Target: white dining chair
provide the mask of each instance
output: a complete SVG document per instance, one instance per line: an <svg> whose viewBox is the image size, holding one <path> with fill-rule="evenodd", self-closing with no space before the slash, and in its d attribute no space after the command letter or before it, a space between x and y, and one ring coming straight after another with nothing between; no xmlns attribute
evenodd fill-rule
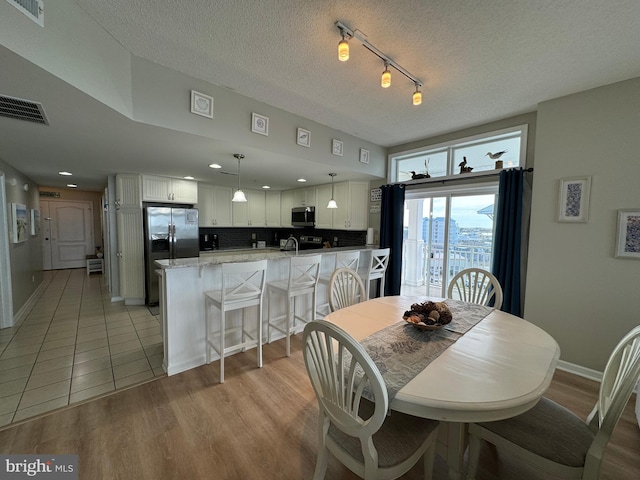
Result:
<svg viewBox="0 0 640 480"><path fill-rule="evenodd" d="M253 347L257 347L257 367L262 367L262 309L267 267L267 260L249 262L227 263L221 265L222 274L220 290L209 291L205 292L206 350L206 364L211 363L211 354L212 350L218 353L220 357L220 383L224 383L224 361L227 354ZM242 322L240 326L228 328L226 315L228 311L242 309ZM255 320L255 333L251 332L247 327L244 308L257 306L258 310ZM219 331L214 332L210 311L212 305L221 311ZM227 335L235 335L241 339L239 341L227 346L226 339Z"/></svg>
<svg viewBox="0 0 640 480"><path fill-rule="evenodd" d="M384 298L385 276L389 260L390 248L383 248L381 249L375 249L371 250L370 263L369 261L368 269L363 276L363 280L365 285L365 298L370 299L370 289L371 281L379 279L380 281L380 296Z"/></svg>
<svg viewBox="0 0 640 480"><path fill-rule="evenodd" d="M272 328L284 334L286 338L286 356L290 356L290 335L301 332L306 323L314 320L317 307L317 285L322 255L291 256L289 268L289 274L287 280L270 282L266 283L269 300L268 313L268 340L271 344L272 336ZM305 309L307 316L300 315L296 306L296 298L310 296L311 304ZM273 306L278 296L285 298L285 314L273 316ZM301 324L297 324L298 320Z"/></svg>
<svg viewBox="0 0 640 480"><path fill-rule="evenodd" d="M468 480L475 479L479 459L482 439L495 445L500 453L508 454L549 474L569 478L594 480L599 478L601 463L605 448L640 376L640 325L624 336L612 352L604 371L598 399L586 422L572 412L545 397L529 411L511 419L469 425L469 457Z"/></svg>
<svg viewBox="0 0 640 480"><path fill-rule="evenodd" d="M493 307L498 310L501 308L503 300L503 292L500 284L496 277L488 271L477 268L469 268L461 271L453 277L448 286L448 290L447 294L448 298L460 300L465 302L483 305L488 305L493 301Z"/></svg>
<svg viewBox="0 0 640 480"><path fill-rule="evenodd" d="M365 300L365 288L363 283L357 272L349 268L337 268L330 277L329 286L329 298L330 308L332 312L360 302Z"/></svg>
<svg viewBox="0 0 640 480"><path fill-rule="evenodd" d="M331 310L329 298L331 291L329 285L332 274L339 268L348 268L357 272L359 267L360 251L349 251L345 252L339 252L335 254L335 260L332 271L327 274L321 274L318 281L318 287L324 286L327 292L327 301L322 303L317 306L317 318L322 318L327 314L327 310ZM320 298L324 298L322 294Z"/></svg>
<svg viewBox="0 0 640 480"><path fill-rule="evenodd" d="M424 467L424 479L430 479L432 474L438 425L438 421L417 417L394 411L388 414L389 401L385 383L377 367L361 345L342 329L323 319L305 325L303 337L303 354L306 368L319 404L318 433L318 453L313 479L320 480L325 477L330 452L343 464L360 477L368 480L381 479L396 479L408 471L422 458ZM366 387L370 388L374 401L369 401L362 396Z"/></svg>

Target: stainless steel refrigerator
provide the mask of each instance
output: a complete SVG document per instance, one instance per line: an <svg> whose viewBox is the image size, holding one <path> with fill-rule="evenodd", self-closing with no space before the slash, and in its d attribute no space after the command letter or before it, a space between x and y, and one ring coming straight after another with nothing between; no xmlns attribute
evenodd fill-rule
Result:
<svg viewBox="0 0 640 480"><path fill-rule="evenodd" d="M198 209L185 208L149 206L144 208L145 250L145 273L146 303L151 306L159 303L159 293L158 278L155 272L158 268L155 264L155 260L195 257L199 257Z"/></svg>

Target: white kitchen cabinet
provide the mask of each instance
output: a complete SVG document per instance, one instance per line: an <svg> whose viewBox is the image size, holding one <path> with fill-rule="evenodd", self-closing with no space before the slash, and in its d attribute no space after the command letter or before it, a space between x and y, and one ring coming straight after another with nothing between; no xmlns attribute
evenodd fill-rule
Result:
<svg viewBox="0 0 640 480"><path fill-rule="evenodd" d="M266 223L265 192L257 190L247 190L243 189L248 202L232 202L233 218L233 226L238 227L250 226L257 227L264 227Z"/></svg>
<svg viewBox="0 0 640 480"><path fill-rule="evenodd" d="M200 183L198 186L198 200L197 205L199 212L199 227L228 227L232 226L232 189L228 187Z"/></svg>
<svg viewBox="0 0 640 480"><path fill-rule="evenodd" d="M281 208L281 226L285 228L292 228L291 219L291 212L294 205L294 190L281 191L281 200L280 204Z"/></svg>
<svg viewBox="0 0 640 480"><path fill-rule="evenodd" d="M143 201L156 202L184 203L189 204L194 204L198 202L198 187L195 181L165 177L147 175L143 175L142 182L142 195Z"/></svg>
<svg viewBox="0 0 640 480"><path fill-rule="evenodd" d="M120 174L116 176L116 185L115 208L135 208L142 209L141 198L141 176L136 174Z"/></svg>
<svg viewBox="0 0 640 480"><path fill-rule="evenodd" d="M281 216L281 193L278 191L265 191L266 203L266 227L282 227Z"/></svg>
<svg viewBox="0 0 640 480"><path fill-rule="evenodd" d="M334 198L339 208L333 210L333 228L345 230L366 230L368 223L368 214L367 210L368 200L368 182L343 182L334 184Z"/></svg>
<svg viewBox="0 0 640 480"><path fill-rule="evenodd" d="M293 198L294 202L293 207L310 206L317 206L316 189L315 187L310 187L306 188L302 188L293 190Z"/></svg>
<svg viewBox="0 0 640 480"><path fill-rule="evenodd" d="M144 237L141 197L142 199L140 175L116 175L116 217L117 239L117 250L120 290L120 294L124 299L126 305L144 304L145 293L144 264Z"/></svg>
<svg viewBox="0 0 640 480"><path fill-rule="evenodd" d="M334 225L333 220L333 211L336 209L330 209L326 208L332 194L332 185L323 185L316 188L317 192L316 193L317 203L315 212L316 216L316 228L332 229Z"/></svg>

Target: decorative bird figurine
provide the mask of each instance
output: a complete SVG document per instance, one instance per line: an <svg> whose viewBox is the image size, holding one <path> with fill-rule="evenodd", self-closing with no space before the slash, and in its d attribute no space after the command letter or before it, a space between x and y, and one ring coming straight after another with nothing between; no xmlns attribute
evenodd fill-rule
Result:
<svg viewBox="0 0 640 480"><path fill-rule="evenodd" d="M468 173L472 171L473 169L473 167L468 167L467 165L467 161L466 157L467 156L463 157L463 163L462 161L459 165L460 169L460 173Z"/></svg>
<svg viewBox="0 0 640 480"><path fill-rule="evenodd" d="M500 158L503 154L507 153L507 150L503 151L501 151L494 154L490 152L489 152L484 156L488 156L492 159L495 160Z"/></svg>
<svg viewBox="0 0 640 480"><path fill-rule="evenodd" d="M412 175L412 180L430 178L430 175L428 174L418 174L414 171L410 171Z"/></svg>

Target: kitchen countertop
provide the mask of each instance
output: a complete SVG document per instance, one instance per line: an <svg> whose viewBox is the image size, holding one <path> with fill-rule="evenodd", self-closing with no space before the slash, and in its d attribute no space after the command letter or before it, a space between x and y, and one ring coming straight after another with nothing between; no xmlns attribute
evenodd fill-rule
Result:
<svg viewBox="0 0 640 480"><path fill-rule="evenodd" d="M200 252L200 256L188 258L158 260L155 262L157 266L163 269L184 268L199 266L221 264L231 262L251 261L264 259L273 260L292 257L297 255L295 251L282 251L276 247L266 247L268 248L226 249ZM377 246L362 245L360 246L312 249L299 251L297 256L305 256L321 254L333 254L338 252L351 251L357 251L377 249Z"/></svg>

